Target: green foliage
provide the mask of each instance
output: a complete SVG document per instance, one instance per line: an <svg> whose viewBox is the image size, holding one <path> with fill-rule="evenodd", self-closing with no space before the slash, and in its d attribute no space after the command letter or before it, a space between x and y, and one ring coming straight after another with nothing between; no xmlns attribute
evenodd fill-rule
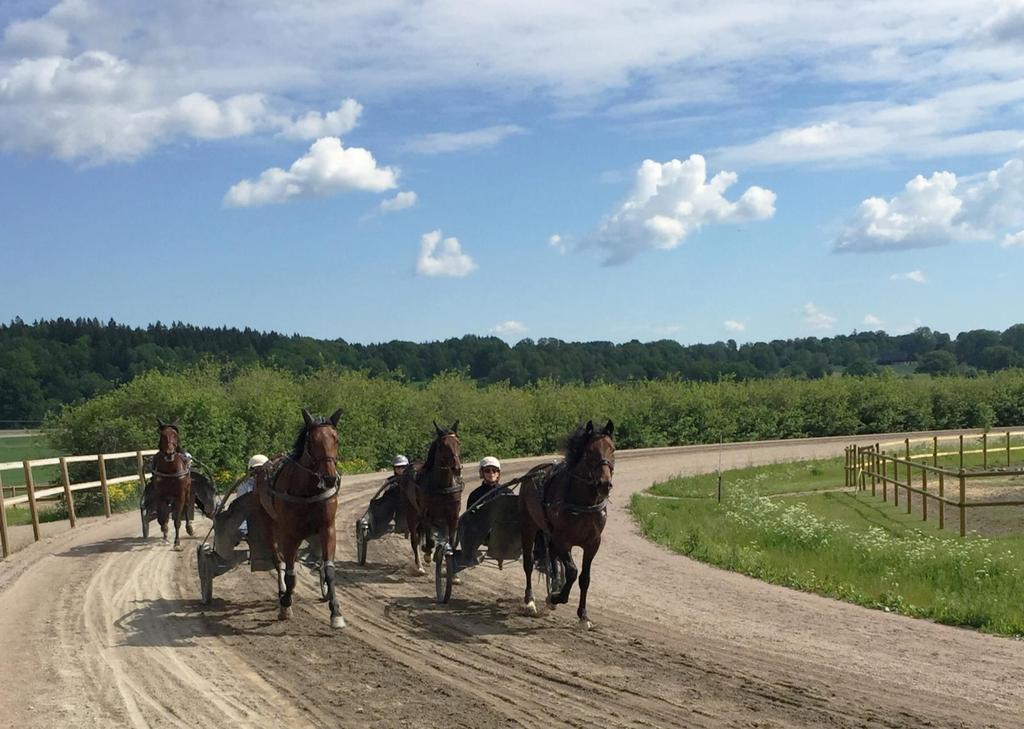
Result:
<svg viewBox="0 0 1024 729"><path fill-rule="evenodd" d="M156 417L181 420L181 443L202 463L215 471L238 472L252 453L271 455L289 448L301 423L300 406L324 416L340 408L340 459L384 467L397 451L421 459L434 433L432 420L447 427L459 419L464 459L468 464L488 454L506 457L558 452L567 433L580 421L613 419L619 448L630 448L746 440L926 429L1014 425L1024 422L1024 372L1014 370L969 378L834 377L818 380L773 379L708 383L668 380L582 385L543 380L517 389L504 382L482 387L463 373L445 372L420 386L327 367L302 375L256 365L241 370L206 363L176 374L146 373L106 394L64 409L46 423L53 445L65 453L93 453L156 447ZM110 476L133 473L134 462L111 464ZM86 480L88 464L72 475L75 480Z"/></svg>
<svg viewBox="0 0 1024 729"><path fill-rule="evenodd" d="M712 500L713 476L679 478L653 487L652 492L667 498L653 498L636 493L630 506L643 532L654 540L691 557L775 583L885 610L1014 636L1024 635L1024 610L1018 598L1024 588L1024 571L1020 566L1024 550L1024 536L993 539L972 536L963 540L921 522L919 514L907 515L869 495L831 490L842 483L842 459L786 464L726 472L723 503ZM799 491L807 493L796 496L769 496Z"/></svg>

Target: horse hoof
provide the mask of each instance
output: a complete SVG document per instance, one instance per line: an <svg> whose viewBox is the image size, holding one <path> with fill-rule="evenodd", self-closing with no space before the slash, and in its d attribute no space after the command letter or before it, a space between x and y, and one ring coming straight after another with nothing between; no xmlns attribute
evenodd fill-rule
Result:
<svg viewBox="0 0 1024 729"><path fill-rule="evenodd" d="M584 618L580 618L578 624L578 628L583 631L588 631L593 628L593 624L588 619Z"/></svg>
<svg viewBox="0 0 1024 729"><path fill-rule="evenodd" d="M181 543L177 543L172 546L172 550L175 551L182 551L182 546L179 544Z"/></svg>
<svg viewBox="0 0 1024 729"><path fill-rule="evenodd" d="M428 551L428 552L424 553L423 558L423 559L426 564L430 564L432 560L432 553Z"/></svg>
<svg viewBox="0 0 1024 729"><path fill-rule="evenodd" d="M346 627L346 622L342 616L339 614L331 617L330 623L332 628L338 629Z"/></svg>
<svg viewBox="0 0 1024 729"><path fill-rule="evenodd" d="M460 577L456 576L454 576L452 580L454 586L455 585L461 585L462 581Z"/></svg>
<svg viewBox="0 0 1024 729"><path fill-rule="evenodd" d="M538 613L535 601L531 600L531 601L525 604L523 608L524 615L532 616L537 616Z"/></svg>
<svg viewBox="0 0 1024 729"><path fill-rule="evenodd" d="M190 536L194 536L195 532L193 526L189 523L186 527L187 534Z"/></svg>
<svg viewBox="0 0 1024 729"><path fill-rule="evenodd" d="M550 597L545 599L545 604L548 610L553 612L557 606Z"/></svg>
<svg viewBox="0 0 1024 729"><path fill-rule="evenodd" d="M423 567L411 564L408 569L409 574L413 576L421 576L427 574Z"/></svg>
<svg viewBox="0 0 1024 729"><path fill-rule="evenodd" d="M289 605L289 607L280 607L279 612L278 619L283 621L284 620L289 620L292 615L292 609Z"/></svg>

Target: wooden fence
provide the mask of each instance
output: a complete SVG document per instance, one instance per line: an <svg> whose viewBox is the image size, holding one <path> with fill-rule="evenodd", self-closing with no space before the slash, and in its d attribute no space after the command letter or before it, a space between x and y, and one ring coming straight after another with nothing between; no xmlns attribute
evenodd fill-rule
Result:
<svg viewBox="0 0 1024 729"><path fill-rule="evenodd" d="M1024 431L1012 431L996 434L985 433L978 437L982 448L964 449L964 434L903 440L864 446L851 445L845 449L845 485L860 491L870 490L873 497L880 490L884 501L889 501L890 489L894 506L900 507L901 490L905 501L906 514L910 514L912 506L911 494L918 494L921 500L922 521L929 519L929 500L937 506L939 529L945 528L945 509L947 505L957 509L960 537L966 536L967 509L981 507L1024 506L1024 501L967 501L967 485L970 480L1024 475L1024 463L1013 464L1012 457L1013 451L1024 451L1024 444L1012 446L1012 438L1024 436ZM981 468L965 469L963 456L982 454ZM956 470L939 466L939 459L952 456L959 458ZM930 443L931 449L912 454L912 445ZM940 442L954 441L955 449L940 450Z"/></svg>
<svg viewBox="0 0 1024 729"><path fill-rule="evenodd" d="M129 452L61 457L0 463L0 545L4 559L11 553L6 512L6 507L28 503L34 540L39 542L40 534L38 501L63 495L66 501L70 526L75 528L76 522L73 492L81 490L99 488L102 494L105 514L109 519L111 512L108 486L116 484L140 480L144 483L150 474L145 471L145 457L158 453L155 449ZM34 486L33 468L60 465L60 485L39 489ZM77 463L96 463L99 480L71 483L68 466ZM11 497L5 497L2 477L3 471L22 469L24 476L24 493L19 495L15 489ZM107 478L107 463L128 458L135 458L135 474L111 478Z"/></svg>

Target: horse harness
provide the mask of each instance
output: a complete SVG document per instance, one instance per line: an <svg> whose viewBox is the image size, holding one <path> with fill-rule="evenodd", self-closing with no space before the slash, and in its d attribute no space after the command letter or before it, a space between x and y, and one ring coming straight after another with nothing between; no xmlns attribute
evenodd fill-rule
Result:
<svg viewBox="0 0 1024 729"><path fill-rule="evenodd" d="M340 474L334 485L328 488L324 488L324 478L320 473L305 466L297 459L287 455L282 462L277 464L273 472L269 474L266 490L271 499L278 499L284 502L310 504L325 501L336 495L340 488ZM279 491L275 488L276 483L285 463L290 463L317 479L318 493L308 496L298 496ZM336 458L327 457L319 460L336 462ZM314 466L320 461L314 460Z"/></svg>

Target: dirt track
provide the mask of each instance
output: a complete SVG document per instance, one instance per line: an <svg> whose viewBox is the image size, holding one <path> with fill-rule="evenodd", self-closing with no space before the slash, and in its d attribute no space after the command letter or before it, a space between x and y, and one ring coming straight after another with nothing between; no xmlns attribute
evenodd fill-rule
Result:
<svg viewBox="0 0 1024 729"><path fill-rule="evenodd" d="M605 543L595 562L589 605L596 629L584 634L575 629L575 598L552 614L531 618L519 613L524 578L518 562L500 572L488 563L465 573L449 607L434 605L432 577L407 577L408 544L394 537L371 543L367 567L356 567L350 528L381 477L346 477L340 518L339 593L349 628L331 632L313 577L303 571L292 622L276 621L276 584L270 573L251 574L242 567L214 580L215 602L207 608L198 603L193 539L177 554L155 540L141 541L136 514L92 523L21 551L0 566L0 726L23 727L319 727L679 726L689 727L1024 727L1024 644L873 611L765 584L676 556L640 538L625 508L630 494L674 473L713 470L719 461L716 448L620 452ZM820 440L726 447L726 467L841 453L847 439ZM537 459L517 461L504 475L511 478Z"/></svg>

